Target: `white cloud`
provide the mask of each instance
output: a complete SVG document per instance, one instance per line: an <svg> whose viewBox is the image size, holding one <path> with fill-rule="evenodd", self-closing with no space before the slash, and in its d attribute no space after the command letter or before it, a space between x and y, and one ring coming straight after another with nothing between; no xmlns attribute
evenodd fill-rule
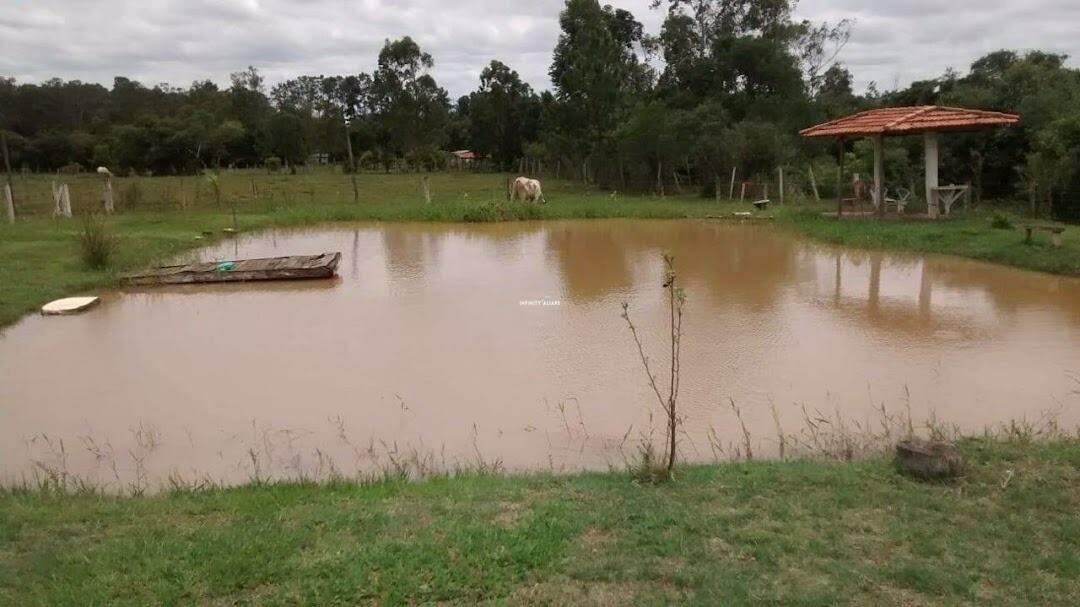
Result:
<svg viewBox="0 0 1080 607"><path fill-rule="evenodd" d="M410 34L436 59L435 77L454 97L474 89L483 66L497 58L509 64L537 89L549 87L547 72L558 33L558 15L563 0L533 0L527 3L501 0L161 0L0 0L0 74L36 82L52 77L109 83L118 74L152 84L163 82L184 86L205 77L227 84L229 73L254 64L273 82L303 74L342 74L372 70L384 40ZM834 22L847 17L856 21L853 37L840 58L851 67L860 88L873 81L886 88L941 74L946 67L966 68L975 58L999 48L1038 49L1080 55L1080 2L1073 0L954 0L947 4L936 0L803 0L798 10L799 17ZM650 32L657 33L665 11L649 9L650 0L610 0L614 5L631 10Z"/></svg>

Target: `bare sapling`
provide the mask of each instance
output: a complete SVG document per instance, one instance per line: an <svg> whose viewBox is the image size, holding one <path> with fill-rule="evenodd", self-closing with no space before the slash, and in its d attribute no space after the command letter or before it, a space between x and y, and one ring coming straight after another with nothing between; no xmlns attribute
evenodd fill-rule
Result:
<svg viewBox="0 0 1080 607"><path fill-rule="evenodd" d="M669 316L670 364L666 397L662 392L656 376L652 369L636 327L629 315L629 304L624 302L622 317L627 323L632 335L651 388L665 416L667 450L665 456L664 479L670 479L676 463L677 445L677 435L680 423L677 405L679 392L682 327L682 317L686 298L683 289L678 286L673 256L665 255L665 278L662 286L668 292ZM652 460L651 444L642 450L645 457L643 464L651 468ZM650 476L654 476L651 470L645 470Z"/></svg>

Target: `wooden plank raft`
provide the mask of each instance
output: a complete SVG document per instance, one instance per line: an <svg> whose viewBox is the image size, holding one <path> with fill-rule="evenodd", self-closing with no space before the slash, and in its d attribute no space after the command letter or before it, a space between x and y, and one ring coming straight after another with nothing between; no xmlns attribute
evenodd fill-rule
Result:
<svg viewBox="0 0 1080 607"><path fill-rule="evenodd" d="M139 274L131 275L126 277L127 284L141 286L210 283L330 278L334 276L341 257L339 252L310 256L295 256L271 258L186 264L161 267Z"/></svg>

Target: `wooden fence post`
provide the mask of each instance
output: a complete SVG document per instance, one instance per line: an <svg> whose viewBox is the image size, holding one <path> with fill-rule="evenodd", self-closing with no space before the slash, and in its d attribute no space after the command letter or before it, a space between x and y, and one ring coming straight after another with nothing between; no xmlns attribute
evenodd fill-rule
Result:
<svg viewBox="0 0 1080 607"><path fill-rule="evenodd" d="M808 174L813 194L815 198L815 201L820 202L820 197L816 182L816 180L813 169L811 164L808 168Z"/></svg>
<svg viewBox="0 0 1080 607"><path fill-rule="evenodd" d="M61 212L64 217L69 218L73 217L69 185L66 183L61 183Z"/></svg>
<svg viewBox="0 0 1080 607"><path fill-rule="evenodd" d="M8 223L15 224L15 213L12 189L10 183L4 183L4 194L7 219Z"/></svg>
<svg viewBox="0 0 1080 607"><path fill-rule="evenodd" d="M733 201L735 183L736 177L736 173L737 167L733 167L731 176L728 199Z"/></svg>
<svg viewBox="0 0 1080 607"><path fill-rule="evenodd" d="M0 129L0 149L1 147L5 166L6 180L4 191L7 218L9 223L15 223L15 206L13 190L13 185L11 173L10 157L7 143L6 132Z"/></svg>
<svg viewBox="0 0 1080 607"><path fill-rule="evenodd" d="M114 205L112 181L112 174L106 170L104 174L104 181L102 199L105 212L111 214L114 210Z"/></svg>
<svg viewBox="0 0 1080 607"><path fill-rule="evenodd" d="M62 208L62 203L61 190L57 182L54 179L51 183L52 196L54 204L53 217L57 217L61 216Z"/></svg>
<svg viewBox="0 0 1080 607"><path fill-rule="evenodd" d="M779 201L780 205L783 205L785 201L784 182L784 174L783 167L778 167L779 179Z"/></svg>
<svg viewBox="0 0 1080 607"><path fill-rule="evenodd" d="M431 194L430 190L429 177L426 175L422 177L421 184L424 199L426 204L431 204Z"/></svg>

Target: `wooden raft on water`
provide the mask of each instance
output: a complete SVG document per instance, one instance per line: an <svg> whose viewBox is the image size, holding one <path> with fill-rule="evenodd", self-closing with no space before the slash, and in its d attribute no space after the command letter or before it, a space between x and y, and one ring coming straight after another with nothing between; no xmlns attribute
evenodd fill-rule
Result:
<svg viewBox="0 0 1080 607"><path fill-rule="evenodd" d="M142 286L231 282L330 278L334 276L341 257L339 252L310 256L294 256L271 258L186 264L161 267L139 274L131 275L126 278L127 284Z"/></svg>

